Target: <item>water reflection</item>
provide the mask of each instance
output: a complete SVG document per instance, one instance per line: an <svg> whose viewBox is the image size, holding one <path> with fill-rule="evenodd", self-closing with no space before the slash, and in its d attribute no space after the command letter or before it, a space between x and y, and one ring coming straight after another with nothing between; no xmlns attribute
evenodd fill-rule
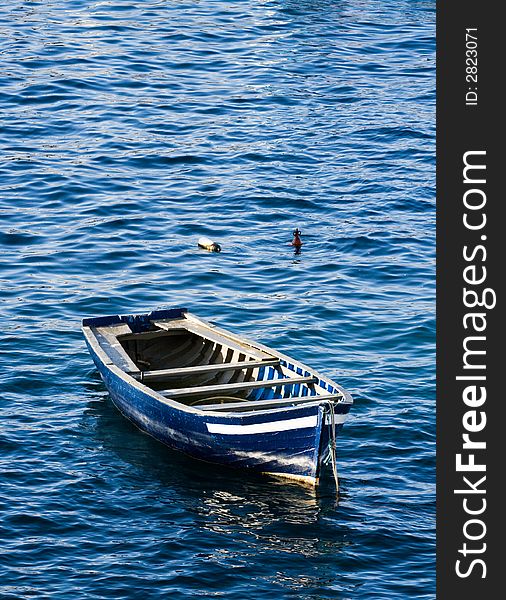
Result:
<svg viewBox="0 0 506 600"><path fill-rule="evenodd" d="M170 504L183 508L199 531L228 536L246 536L250 544L261 547L263 551L272 550L296 554L307 557L321 556L322 552L339 552L345 543L349 528L339 524L339 508L332 485L326 481L319 490L291 483L200 462L173 451L141 432L117 412L109 398L90 393L91 398L84 416L85 428L92 431L93 443L112 458L109 466L111 479L124 474L124 466L118 465L117 460L132 467L135 479L142 478L147 488L158 487L158 495L165 495Z"/></svg>

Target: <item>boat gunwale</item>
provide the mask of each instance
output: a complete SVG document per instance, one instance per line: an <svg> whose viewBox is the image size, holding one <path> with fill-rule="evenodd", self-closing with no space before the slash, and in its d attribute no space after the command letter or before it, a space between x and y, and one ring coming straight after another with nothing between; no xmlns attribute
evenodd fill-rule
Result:
<svg viewBox="0 0 506 600"><path fill-rule="evenodd" d="M120 368L101 346L93 330L93 324L82 324L82 330L88 344L105 368L121 378L125 383L136 388L161 403L174 409L209 419L237 419L241 420L246 417L292 412L325 402L329 402L328 398L319 402L319 396L307 396L308 401L299 403L295 406L259 410L232 412L215 412L201 409L187 405L162 395L137 379L131 374ZM331 386L342 395L342 399L335 403L336 406L345 406L349 407L345 412L349 412L353 403L353 397L343 387L299 361L281 353L258 342L231 333L207 322L188 312L184 312L184 317L208 327L225 337L239 341L259 350L265 352L298 368L308 371L311 375ZM97 329L102 325L96 325Z"/></svg>

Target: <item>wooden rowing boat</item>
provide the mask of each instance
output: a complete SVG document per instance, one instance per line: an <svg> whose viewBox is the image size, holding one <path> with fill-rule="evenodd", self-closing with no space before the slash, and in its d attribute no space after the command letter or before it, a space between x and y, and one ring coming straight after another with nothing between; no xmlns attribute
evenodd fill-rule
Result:
<svg viewBox="0 0 506 600"><path fill-rule="evenodd" d="M341 428L353 402L351 397L342 387L299 362L258 343L235 335L200 319L186 310L180 308L135 315L88 318L83 320L82 327L86 342L95 364L117 408L139 428L170 447L202 460L289 478L314 485L318 483L323 461L331 457L335 468L335 436Z"/></svg>

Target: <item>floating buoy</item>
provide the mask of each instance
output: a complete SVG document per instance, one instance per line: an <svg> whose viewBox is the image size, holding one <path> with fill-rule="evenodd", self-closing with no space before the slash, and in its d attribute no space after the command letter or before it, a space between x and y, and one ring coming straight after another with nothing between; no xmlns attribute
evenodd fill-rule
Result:
<svg viewBox="0 0 506 600"><path fill-rule="evenodd" d="M198 241L198 245L199 247L207 250L213 252L221 252L221 246L217 243L206 237L201 237Z"/></svg>
<svg viewBox="0 0 506 600"><path fill-rule="evenodd" d="M293 233L293 239L291 243L291 245L297 247L295 248L300 248L302 245L302 241L300 237L301 233L301 231L297 228L296 228Z"/></svg>

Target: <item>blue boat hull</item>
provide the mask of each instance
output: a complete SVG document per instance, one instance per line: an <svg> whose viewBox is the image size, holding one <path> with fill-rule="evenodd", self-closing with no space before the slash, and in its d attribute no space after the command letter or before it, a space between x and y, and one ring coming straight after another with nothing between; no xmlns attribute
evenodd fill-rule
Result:
<svg viewBox="0 0 506 600"><path fill-rule="evenodd" d="M155 391L132 378L104 355L100 348L87 338L86 342L95 364L109 392L113 402L120 412L142 430L167 446L197 459L226 466L286 477L313 484L318 481L323 457L328 449L331 426L338 433L350 408L348 403L334 404L335 418L329 423L329 402L300 403L300 405L259 411L249 411L221 414L215 411L202 411L180 403L166 400Z"/></svg>

